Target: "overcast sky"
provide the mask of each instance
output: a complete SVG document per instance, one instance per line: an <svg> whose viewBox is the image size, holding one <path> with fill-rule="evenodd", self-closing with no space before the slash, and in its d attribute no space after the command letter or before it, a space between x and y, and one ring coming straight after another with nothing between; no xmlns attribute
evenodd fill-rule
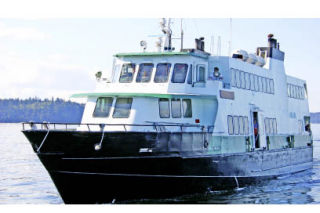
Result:
<svg viewBox="0 0 320 213"><path fill-rule="evenodd" d="M95 84L94 73L100 70L107 72L111 70L112 64L112 55L118 52L135 52L140 51L139 41L146 40L148 44L147 52L155 50L155 36L161 34L159 27L159 19L140 19L80 18L28 19L18 19L0 18L0 98L18 97L23 98L36 96L42 98L58 97L67 98L73 93L93 91ZM319 84L320 74L320 19L232 19L232 49L244 49L250 52L254 52L257 46L266 46L268 33L273 33L280 43L280 47L285 53L285 65L287 74L307 80L309 94L310 112L320 111L320 88ZM222 55L228 54L228 44L230 36L230 19L183 19L183 27L185 34L185 47L194 47L194 37L205 36L206 50L210 52L210 44L212 35L217 45L217 36L221 36ZM180 35L180 19L174 19L173 28L175 37ZM180 46L177 41L174 45L178 50Z"/></svg>

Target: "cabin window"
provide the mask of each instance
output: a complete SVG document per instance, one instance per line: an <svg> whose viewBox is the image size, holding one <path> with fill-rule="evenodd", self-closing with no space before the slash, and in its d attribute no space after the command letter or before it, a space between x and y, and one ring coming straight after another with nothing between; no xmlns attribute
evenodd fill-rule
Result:
<svg viewBox="0 0 320 213"><path fill-rule="evenodd" d="M233 129L233 117L229 115L227 118L228 126L228 131L230 135L233 135L234 134Z"/></svg>
<svg viewBox="0 0 320 213"><path fill-rule="evenodd" d="M277 122L275 117L273 120L273 123L274 133L277 134Z"/></svg>
<svg viewBox="0 0 320 213"><path fill-rule="evenodd" d="M255 81L254 89L255 91L259 91L258 78L258 76L256 75L254 75L254 83Z"/></svg>
<svg viewBox="0 0 320 213"><path fill-rule="evenodd" d="M113 118L128 118L130 113L132 102L132 98L117 98L113 115Z"/></svg>
<svg viewBox="0 0 320 213"><path fill-rule="evenodd" d="M232 86L235 87L236 87L236 70L232 69L231 68L232 74L231 72L232 76L232 80L231 78Z"/></svg>
<svg viewBox="0 0 320 213"><path fill-rule="evenodd" d="M254 91L255 84L254 79L254 75L252 74L250 74L250 90Z"/></svg>
<svg viewBox="0 0 320 213"><path fill-rule="evenodd" d="M157 65L156 72L154 80L155 83L164 83L168 81L168 77L170 72L171 64L167 63L160 63Z"/></svg>
<svg viewBox="0 0 320 213"><path fill-rule="evenodd" d="M239 134L239 120L238 116L234 116L233 119L234 134L237 135Z"/></svg>
<svg viewBox="0 0 320 213"><path fill-rule="evenodd" d="M191 99L184 99L182 100L183 112L183 116L186 118L191 118L192 116L192 108Z"/></svg>
<svg viewBox="0 0 320 213"><path fill-rule="evenodd" d="M199 82L205 82L205 67L202 65L198 65L197 70L196 81Z"/></svg>
<svg viewBox="0 0 320 213"><path fill-rule="evenodd" d="M265 120L265 130L266 134L269 134L270 132L269 125L268 118L265 118L264 122Z"/></svg>
<svg viewBox="0 0 320 213"><path fill-rule="evenodd" d="M136 78L136 82L140 82L144 83L146 82L150 82L151 77L153 68L155 66L151 63L143 63L145 64L140 64L139 66L139 70Z"/></svg>
<svg viewBox="0 0 320 213"><path fill-rule="evenodd" d="M159 112L160 118L170 118L170 112L169 99L165 98L160 98L159 101Z"/></svg>
<svg viewBox="0 0 320 213"><path fill-rule="evenodd" d="M266 93L266 78L262 77L262 88L264 93Z"/></svg>
<svg viewBox="0 0 320 213"><path fill-rule="evenodd" d="M265 79L267 80L266 89L267 93L270 93L270 79Z"/></svg>
<svg viewBox="0 0 320 213"><path fill-rule="evenodd" d="M135 64L123 64L121 71L119 82L122 83L130 83L132 82L135 71Z"/></svg>
<svg viewBox="0 0 320 213"><path fill-rule="evenodd" d="M242 116L239 116L239 134L242 135L244 134L244 120Z"/></svg>
<svg viewBox="0 0 320 213"><path fill-rule="evenodd" d="M274 94L274 81L272 78L270 81L270 90L271 94Z"/></svg>
<svg viewBox="0 0 320 213"><path fill-rule="evenodd" d="M235 73L236 81L236 87L239 88L240 88L241 84L240 83L240 73L237 69Z"/></svg>
<svg viewBox="0 0 320 213"><path fill-rule="evenodd" d="M245 79L245 75L243 71L240 71L240 80L241 88L245 89L245 82L246 84Z"/></svg>
<svg viewBox="0 0 320 213"><path fill-rule="evenodd" d="M310 122L310 117L308 116L304 116L305 131L311 133Z"/></svg>
<svg viewBox="0 0 320 213"><path fill-rule="evenodd" d="M248 118L246 115L244 118L244 134L247 135L249 134L249 127L248 122Z"/></svg>
<svg viewBox="0 0 320 213"><path fill-rule="evenodd" d="M308 98L308 95L307 84L304 84L304 97L302 98Z"/></svg>
<svg viewBox="0 0 320 213"><path fill-rule="evenodd" d="M181 104L180 99L171 99L171 103L172 117L175 118L181 118Z"/></svg>
<svg viewBox="0 0 320 213"><path fill-rule="evenodd" d="M173 83L184 83L185 81L186 76L188 68L188 65L186 64L178 64L180 63L176 64L175 63L173 73L171 81Z"/></svg>
<svg viewBox="0 0 320 213"><path fill-rule="evenodd" d="M192 84L192 75L193 77L192 72L193 72L192 67L192 63L189 68L188 77L187 78L187 82L188 84Z"/></svg>
<svg viewBox="0 0 320 213"><path fill-rule="evenodd" d="M93 117L108 117L109 115L113 100L113 98L111 97L99 97L97 100L95 108L93 113Z"/></svg>
<svg viewBox="0 0 320 213"><path fill-rule="evenodd" d="M245 82L245 88L249 90L250 90L250 77L249 73L246 72L245 75L245 80L246 84Z"/></svg>

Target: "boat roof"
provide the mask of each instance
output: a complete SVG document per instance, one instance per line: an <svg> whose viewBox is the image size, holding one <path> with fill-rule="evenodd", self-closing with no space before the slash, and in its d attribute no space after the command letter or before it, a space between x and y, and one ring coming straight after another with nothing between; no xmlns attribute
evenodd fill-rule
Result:
<svg viewBox="0 0 320 213"><path fill-rule="evenodd" d="M123 53L118 53L113 56L118 57L149 57L173 56L192 56L204 58L208 58L208 54L201 53L195 52L184 51L180 51L178 52L141 52Z"/></svg>

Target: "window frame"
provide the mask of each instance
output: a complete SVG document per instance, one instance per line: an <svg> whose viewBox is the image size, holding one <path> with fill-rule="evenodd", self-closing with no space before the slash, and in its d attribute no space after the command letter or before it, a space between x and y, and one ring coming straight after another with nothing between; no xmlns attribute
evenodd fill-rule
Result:
<svg viewBox="0 0 320 213"><path fill-rule="evenodd" d="M181 102L181 98L171 98L171 117L174 118L182 118L182 110L181 107L182 109ZM179 108L177 108L181 111L179 111L180 115L179 117L175 117L173 114L174 111L173 108L172 104L173 106L173 101L177 101L175 100L179 100Z"/></svg>
<svg viewBox="0 0 320 213"><path fill-rule="evenodd" d="M168 98L160 98L158 99L159 113L159 117L162 118L170 118L171 116L170 101L170 99ZM161 99L167 99L168 101L168 108L169 114L168 112L168 117L162 117L161 114L161 109L160 105L161 107L160 102Z"/></svg>
<svg viewBox="0 0 320 213"><path fill-rule="evenodd" d="M234 135L239 135L239 117L237 116L233 116L233 123Z"/></svg>
<svg viewBox="0 0 320 213"><path fill-rule="evenodd" d="M198 64L197 66L196 75L196 82L199 83L206 83L206 66L202 64ZM198 80L200 79L200 68L203 68L203 81Z"/></svg>
<svg viewBox="0 0 320 213"><path fill-rule="evenodd" d="M171 83L177 83L184 84L186 81L187 76L189 67L189 64L183 63L175 63L173 67L171 78ZM176 82L173 80L175 80L174 78L175 74L175 70L177 65L185 65L187 67L185 73L184 79L183 82Z"/></svg>
<svg viewBox="0 0 320 213"><path fill-rule="evenodd" d="M183 118L192 118L193 117L192 108L192 99L188 98L190 99L184 99L184 97L181 101L182 110ZM185 116L185 112L184 103L183 105L184 101L188 101L186 100L190 101L190 106L191 116Z"/></svg>
<svg viewBox="0 0 320 213"><path fill-rule="evenodd" d="M233 116L229 115L227 116L228 130L229 135L234 135L234 127L233 120ZM229 121L231 121L231 124L230 123ZM231 120L230 119L231 117ZM231 130L233 131L230 131Z"/></svg>

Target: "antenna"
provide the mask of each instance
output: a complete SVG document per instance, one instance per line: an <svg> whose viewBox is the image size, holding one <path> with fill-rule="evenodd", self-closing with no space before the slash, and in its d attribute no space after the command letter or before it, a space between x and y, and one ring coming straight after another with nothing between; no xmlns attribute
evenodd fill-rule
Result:
<svg viewBox="0 0 320 213"><path fill-rule="evenodd" d="M218 36L218 40L217 49L217 56L221 56L221 36Z"/></svg>
<svg viewBox="0 0 320 213"><path fill-rule="evenodd" d="M211 36L211 39L210 52L213 56L214 54L214 36Z"/></svg>
<svg viewBox="0 0 320 213"><path fill-rule="evenodd" d="M183 24L183 20L181 17L181 52L183 48L183 38L184 32L183 31L183 27L182 22Z"/></svg>
<svg viewBox="0 0 320 213"><path fill-rule="evenodd" d="M230 56L231 55L232 47L232 18L230 18L230 23L229 21L230 27L230 31L229 46L229 51L228 55Z"/></svg>
<svg viewBox="0 0 320 213"><path fill-rule="evenodd" d="M164 44L164 50L167 51L172 51L172 38L171 40L172 32L170 27L171 21L170 17L168 20L168 24L165 18L162 18L160 21L160 26L162 31L166 36Z"/></svg>

